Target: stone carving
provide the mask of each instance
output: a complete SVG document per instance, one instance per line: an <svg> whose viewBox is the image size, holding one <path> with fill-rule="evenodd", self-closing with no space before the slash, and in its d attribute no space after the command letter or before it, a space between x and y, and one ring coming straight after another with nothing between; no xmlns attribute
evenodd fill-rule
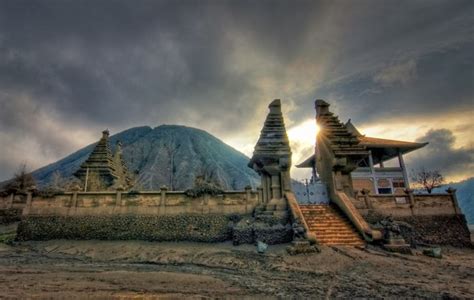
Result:
<svg viewBox="0 0 474 300"><path fill-rule="evenodd" d="M303 226L297 221L296 221L292 223L293 235L293 240L304 240L305 238L305 230Z"/></svg>
<svg viewBox="0 0 474 300"><path fill-rule="evenodd" d="M392 216L388 216L381 220L380 222L383 227L384 231L384 240L388 242L396 240L403 239L399 225L393 220Z"/></svg>
<svg viewBox="0 0 474 300"><path fill-rule="evenodd" d="M384 236L384 248L389 251L403 253L407 254L411 254L410 245L405 242L405 240L401 234L401 230L399 224L393 220L392 216L388 216L383 219L380 222L383 228Z"/></svg>

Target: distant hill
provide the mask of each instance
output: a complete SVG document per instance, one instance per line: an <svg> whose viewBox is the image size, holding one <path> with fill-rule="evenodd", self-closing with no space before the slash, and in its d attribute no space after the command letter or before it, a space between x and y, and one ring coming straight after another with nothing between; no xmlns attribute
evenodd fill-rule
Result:
<svg viewBox="0 0 474 300"><path fill-rule="evenodd" d="M160 186L165 185L174 190L184 190L192 187L196 176L204 176L209 179L220 184L223 189L236 190L243 189L247 184L255 188L260 180L258 174L251 169L247 167L248 157L206 132L198 129L173 125L163 125L152 129L148 127L140 127L132 128L111 136L109 140L111 148L114 149L118 140L122 141L123 157L130 171L138 171L138 182L144 190L158 190ZM70 177L88 157L96 144L91 144L64 158L54 163L34 171L33 175L40 186L48 184L51 180L54 172L58 171L62 177Z"/></svg>
<svg viewBox="0 0 474 300"><path fill-rule="evenodd" d="M441 192L445 192L448 187L454 187L457 191L456 193L460 208L465 215L467 220L469 224L474 224L474 176L465 180L455 183L450 183L440 188L433 190L433 193Z"/></svg>

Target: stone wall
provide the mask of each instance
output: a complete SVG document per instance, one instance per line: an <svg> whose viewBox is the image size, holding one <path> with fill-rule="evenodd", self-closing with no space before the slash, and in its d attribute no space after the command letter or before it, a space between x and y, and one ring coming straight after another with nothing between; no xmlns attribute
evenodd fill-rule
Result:
<svg viewBox="0 0 474 300"><path fill-rule="evenodd" d="M28 216L94 216L117 215L150 215L157 216L191 214L220 214L224 215L235 214L250 214L259 202L258 193L249 189L242 191L228 191L221 195L213 196L206 195L198 198L193 198L180 191L168 191L164 189L158 192L69 192L51 197L44 197L27 195L24 206L23 215Z"/></svg>
<svg viewBox="0 0 474 300"><path fill-rule="evenodd" d="M8 209L0 209L0 225L4 225L16 222L20 222L22 214L22 209L18 208L10 208Z"/></svg>
<svg viewBox="0 0 474 300"><path fill-rule="evenodd" d="M420 244L443 245L449 245L459 247L472 247L472 243L470 237L470 233L464 215L450 215L446 214L444 215L428 215L406 216L394 216L393 219L399 223L402 235L406 241L415 247ZM370 223L376 226L378 222L386 216L372 212L364 217Z"/></svg>
<svg viewBox="0 0 474 300"><path fill-rule="evenodd" d="M375 195L364 193L358 193L357 197L352 199L354 206L360 211L362 215L366 215L369 213L376 213L384 215L401 216L419 216L442 215L456 215L461 213L457 204L455 193L439 194L414 194L410 191L402 195Z"/></svg>
<svg viewBox="0 0 474 300"><path fill-rule="evenodd" d="M227 191L221 195L213 196L206 195L196 198L187 196L184 192L162 190L157 192L68 192L50 197L34 196L30 193L25 196L22 220L18 227L17 240L77 239L95 239L118 240L133 239L155 241L184 241L215 242L233 239L233 227L244 217L249 218L255 208L259 203L258 193L249 189L242 191Z"/></svg>
<svg viewBox="0 0 474 300"><path fill-rule="evenodd" d="M13 195L15 194L9 194L11 195L4 196L0 196L0 209L11 209L13 208L18 209L22 209L25 207L27 200L27 194L19 194Z"/></svg>
<svg viewBox="0 0 474 300"><path fill-rule="evenodd" d="M18 240L80 239L121 240L171 241L219 242L231 239L233 222L238 220L239 216L207 214L209 215L173 215L159 216L145 215L83 216L26 216L19 225L17 235Z"/></svg>
<svg viewBox="0 0 474 300"><path fill-rule="evenodd" d="M455 193L452 189L445 194L415 194L409 190L403 195L373 195L365 193L360 194L352 201L367 221L373 225L377 225L380 220L390 215L401 224L402 234L406 241L410 243L414 246L418 244L425 244L448 245L463 247L471 247L470 235L465 218L459 209Z"/></svg>

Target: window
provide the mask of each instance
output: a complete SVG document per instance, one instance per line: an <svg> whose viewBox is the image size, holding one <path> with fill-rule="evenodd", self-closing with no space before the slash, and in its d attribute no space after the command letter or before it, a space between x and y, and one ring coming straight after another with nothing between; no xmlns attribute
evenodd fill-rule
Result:
<svg viewBox="0 0 474 300"><path fill-rule="evenodd" d="M378 188L378 194L392 194L392 189L390 188Z"/></svg>
<svg viewBox="0 0 474 300"><path fill-rule="evenodd" d="M404 188L405 186L404 180L402 179L397 178L393 179L392 183L394 188Z"/></svg>

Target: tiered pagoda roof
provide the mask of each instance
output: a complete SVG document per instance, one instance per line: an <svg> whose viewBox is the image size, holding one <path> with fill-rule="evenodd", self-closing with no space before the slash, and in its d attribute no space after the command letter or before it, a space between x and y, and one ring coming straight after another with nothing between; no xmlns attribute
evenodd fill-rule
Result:
<svg viewBox="0 0 474 300"><path fill-rule="evenodd" d="M108 144L109 132L107 129L102 132L102 137L97 144L87 159L74 174L78 178L85 183L87 174L91 174L93 173L97 174L105 185L110 186L114 184L116 180L118 180L121 175L116 173L116 168L112 154Z"/></svg>
<svg viewBox="0 0 474 300"><path fill-rule="evenodd" d="M317 112L317 121L320 128L319 136L322 138L329 140L329 144L335 156L358 156L365 157L368 153L365 147L361 145L358 136L346 127L346 125L340 122L339 118L329 111L329 104L323 100L316 100Z"/></svg>
<svg viewBox="0 0 474 300"><path fill-rule="evenodd" d="M398 153L404 154L423 147L429 143L420 143L394 140L369 137L360 133L350 120L344 124L339 121L337 116L334 116L332 112L326 111L318 120L319 126L324 129L319 132L331 140L332 147L336 155L355 150L354 154L364 153L370 150L372 152L374 164L392 159L398 156ZM314 154L295 167L301 168L309 168L314 166L315 160ZM317 100L320 106L330 106L322 100ZM341 145L340 142L346 142L346 145Z"/></svg>
<svg viewBox="0 0 474 300"><path fill-rule="evenodd" d="M250 161L249 166L252 167L253 163L270 160L277 160L280 158L291 158L291 150L281 110L281 103L279 99L275 99L269 106L270 111L267 116L259 138L254 150L253 156Z"/></svg>

